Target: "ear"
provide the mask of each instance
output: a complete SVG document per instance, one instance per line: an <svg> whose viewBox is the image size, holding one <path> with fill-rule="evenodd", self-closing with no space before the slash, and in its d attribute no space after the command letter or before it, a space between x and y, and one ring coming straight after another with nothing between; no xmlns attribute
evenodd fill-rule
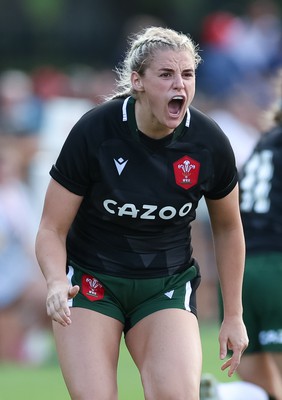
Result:
<svg viewBox="0 0 282 400"><path fill-rule="evenodd" d="M142 84L142 79L139 74L135 71L133 71L131 75L131 83L134 90L138 92L144 91L143 82Z"/></svg>

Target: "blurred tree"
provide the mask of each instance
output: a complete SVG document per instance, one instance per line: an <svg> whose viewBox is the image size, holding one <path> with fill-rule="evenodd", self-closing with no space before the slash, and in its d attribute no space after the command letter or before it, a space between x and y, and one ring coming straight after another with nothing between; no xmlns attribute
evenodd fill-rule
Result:
<svg viewBox="0 0 282 400"><path fill-rule="evenodd" d="M1 67L14 66L18 63L20 64L24 59L30 55L32 46L32 41L35 39L28 19L25 13L25 8L22 2L15 0L16 1L6 0L1 0L0 3L1 10L0 15L0 51L1 57L0 59Z"/></svg>
<svg viewBox="0 0 282 400"><path fill-rule="evenodd" d="M63 8L67 0L22 0L26 12L30 17L30 18L33 23L34 27L40 28L45 27L49 27L49 28L58 22L59 17L63 11Z"/></svg>

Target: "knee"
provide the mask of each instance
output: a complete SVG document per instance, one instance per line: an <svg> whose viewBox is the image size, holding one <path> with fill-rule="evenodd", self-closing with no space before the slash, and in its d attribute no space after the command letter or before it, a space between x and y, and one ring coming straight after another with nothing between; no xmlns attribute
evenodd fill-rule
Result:
<svg viewBox="0 0 282 400"><path fill-rule="evenodd" d="M99 388L81 387L74 387L76 388L69 389L70 398L73 400L89 400L93 399L106 400L116 400L118 399L117 390L109 390L111 389L105 387L99 389Z"/></svg>
<svg viewBox="0 0 282 400"><path fill-rule="evenodd" d="M148 380L142 377L142 381L144 392L144 396L146 400L154 400L158 399L167 400L199 400L199 382L193 382L188 379L188 381L179 379L177 381L169 378L168 376L166 379L158 379L151 376Z"/></svg>
<svg viewBox="0 0 282 400"><path fill-rule="evenodd" d="M146 390L148 389L144 388L144 396L145 400L155 400L159 399L166 400L199 400L199 394L192 390L186 391L184 392L175 388L176 387L171 387L166 390L163 388L156 388L152 390L152 389Z"/></svg>

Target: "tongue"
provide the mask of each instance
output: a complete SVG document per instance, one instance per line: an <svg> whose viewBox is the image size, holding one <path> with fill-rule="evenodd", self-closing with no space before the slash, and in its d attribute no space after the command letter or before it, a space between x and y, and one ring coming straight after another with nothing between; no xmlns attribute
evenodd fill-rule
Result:
<svg viewBox="0 0 282 400"><path fill-rule="evenodd" d="M180 110L181 107L179 101L175 100L171 100L168 105L168 106L170 113L174 114L178 114Z"/></svg>

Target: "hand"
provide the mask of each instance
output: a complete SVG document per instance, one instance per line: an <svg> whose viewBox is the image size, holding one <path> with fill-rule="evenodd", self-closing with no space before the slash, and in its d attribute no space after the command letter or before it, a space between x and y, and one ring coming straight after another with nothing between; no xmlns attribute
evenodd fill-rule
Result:
<svg viewBox="0 0 282 400"><path fill-rule="evenodd" d="M219 336L220 348L220 359L223 360L227 355L228 350L231 350L233 353L231 357L222 365L221 370L223 371L229 368L228 375L230 377L233 375L240 363L241 356L244 351L248 345L248 338L245 326L242 319L237 317L238 318L228 318L223 321L220 332Z"/></svg>
<svg viewBox="0 0 282 400"><path fill-rule="evenodd" d="M67 303L68 300L73 298L76 296L80 289L78 285L70 286L68 282L62 281L54 283L48 287L48 291L46 304L47 308L47 314L55 321L59 323L63 326L66 326L71 324L70 314L70 310Z"/></svg>

